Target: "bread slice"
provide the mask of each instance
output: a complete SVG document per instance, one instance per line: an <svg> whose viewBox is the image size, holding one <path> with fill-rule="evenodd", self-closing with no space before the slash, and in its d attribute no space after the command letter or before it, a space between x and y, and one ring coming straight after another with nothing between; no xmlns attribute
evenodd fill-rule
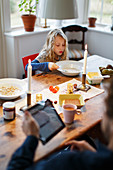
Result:
<svg viewBox="0 0 113 170"><path fill-rule="evenodd" d="M62 102L65 104L69 104L80 105L80 100L78 99L66 99Z"/></svg>

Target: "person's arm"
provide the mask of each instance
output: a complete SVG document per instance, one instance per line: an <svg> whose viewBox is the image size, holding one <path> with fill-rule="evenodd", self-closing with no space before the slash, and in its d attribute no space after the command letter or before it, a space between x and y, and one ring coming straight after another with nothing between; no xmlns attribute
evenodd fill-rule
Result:
<svg viewBox="0 0 113 170"><path fill-rule="evenodd" d="M96 152L96 149L89 144L89 143L84 140L80 141L72 140L73 141L69 141L64 145L68 145L66 146L71 145L71 150L75 150L84 151L88 150L94 152Z"/></svg>
<svg viewBox="0 0 113 170"><path fill-rule="evenodd" d="M31 62L32 70L33 71L34 71L38 70L48 72L50 71L48 67L49 62L38 63L40 62L36 59ZM25 68L26 72L27 70L28 63Z"/></svg>
<svg viewBox="0 0 113 170"><path fill-rule="evenodd" d="M24 169L32 165L33 164L33 160L36 148L38 144L39 132L39 126L35 120L30 114L30 113L26 111L24 114L22 126L23 131L26 135L27 137L25 141L22 146L18 148L14 154L13 154L11 159L8 165L7 170L17 170Z"/></svg>
<svg viewBox="0 0 113 170"><path fill-rule="evenodd" d="M12 157L8 165L7 170L17 170L24 169L32 165L33 164L33 160L36 148L38 144L38 138L37 138L34 136L28 136L22 146L18 148L12 156Z"/></svg>
<svg viewBox="0 0 113 170"><path fill-rule="evenodd" d="M33 72L34 71L38 70L42 71L49 72L53 70L55 70L59 68L60 67L56 65L56 64L52 62L48 62L38 63L40 62L36 59L31 62ZM26 71L27 69L28 63L25 68Z"/></svg>

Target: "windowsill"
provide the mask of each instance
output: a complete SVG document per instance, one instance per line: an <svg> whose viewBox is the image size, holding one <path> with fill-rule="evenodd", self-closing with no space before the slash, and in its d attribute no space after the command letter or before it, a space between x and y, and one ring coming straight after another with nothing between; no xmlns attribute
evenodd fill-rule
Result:
<svg viewBox="0 0 113 170"><path fill-rule="evenodd" d="M47 28L35 27L35 30L32 32L27 32L23 29L20 29L9 32L7 32L3 33L7 36L14 37L19 37L31 35L34 35L38 33L38 34L41 33L50 31L52 28L50 27ZM91 27L93 28L89 27L88 28L88 24L82 24L82 26L86 26L87 27L89 31L93 31L102 33L109 34L113 35L113 31L111 31L111 27L110 26L100 25L96 25L96 27ZM63 26L65 26L64 24Z"/></svg>
<svg viewBox="0 0 113 170"><path fill-rule="evenodd" d="M14 37L26 36L30 35L34 35L38 33L46 32L51 30L51 28L50 27L46 28L39 27L35 27L34 31L30 32L25 31L23 27L23 29L14 30L10 32L7 32L3 33L7 36Z"/></svg>
<svg viewBox="0 0 113 170"><path fill-rule="evenodd" d="M111 30L111 26L107 25L109 26L97 24L96 27L88 27L89 26L85 24L82 26L86 26L88 29L89 31L93 31L102 33L109 34L113 35L113 31Z"/></svg>

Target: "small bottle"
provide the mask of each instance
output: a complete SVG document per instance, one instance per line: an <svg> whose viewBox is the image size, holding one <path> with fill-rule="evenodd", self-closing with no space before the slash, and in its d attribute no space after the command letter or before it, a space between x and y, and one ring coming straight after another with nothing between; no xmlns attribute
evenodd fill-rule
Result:
<svg viewBox="0 0 113 170"><path fill-rule="evenodd" d="M67 93L69 94L73 93L73 84L72 83L68 83L67 86Z"/></svg>
<svg viewBox="0 0 113 170"><path fill-rule="evenodd" d="M15 103L13 102L5 102L3 105L3 114L4 120L8 120L9 121L14 120L16 115L15 110Z"/></svg>
<svg viewBox="0 0 113 170"><path fill-rule="evenodd" d="M36 94L36 102L38 102L42 100L42 94Z"/></svg>

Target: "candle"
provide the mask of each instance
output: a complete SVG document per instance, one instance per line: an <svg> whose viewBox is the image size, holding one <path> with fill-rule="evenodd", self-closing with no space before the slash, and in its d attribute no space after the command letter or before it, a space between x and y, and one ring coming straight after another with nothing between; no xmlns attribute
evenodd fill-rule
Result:
<svg viewBox="0 0 113 170"><path fill-rule="evenodd" d="M86 70L87 62L87 53L88 55L87 47L87 43L85 46L84 59L84 65L83 74L86 74Z"/></svg>
<svg viewBox="0 0 113 170"><path fill-rule="evenodd" d="M31 83L32 71L31 60L29 58L28 63L27 73L28 83L28 93L32 92L31 91Z"/></svg>

